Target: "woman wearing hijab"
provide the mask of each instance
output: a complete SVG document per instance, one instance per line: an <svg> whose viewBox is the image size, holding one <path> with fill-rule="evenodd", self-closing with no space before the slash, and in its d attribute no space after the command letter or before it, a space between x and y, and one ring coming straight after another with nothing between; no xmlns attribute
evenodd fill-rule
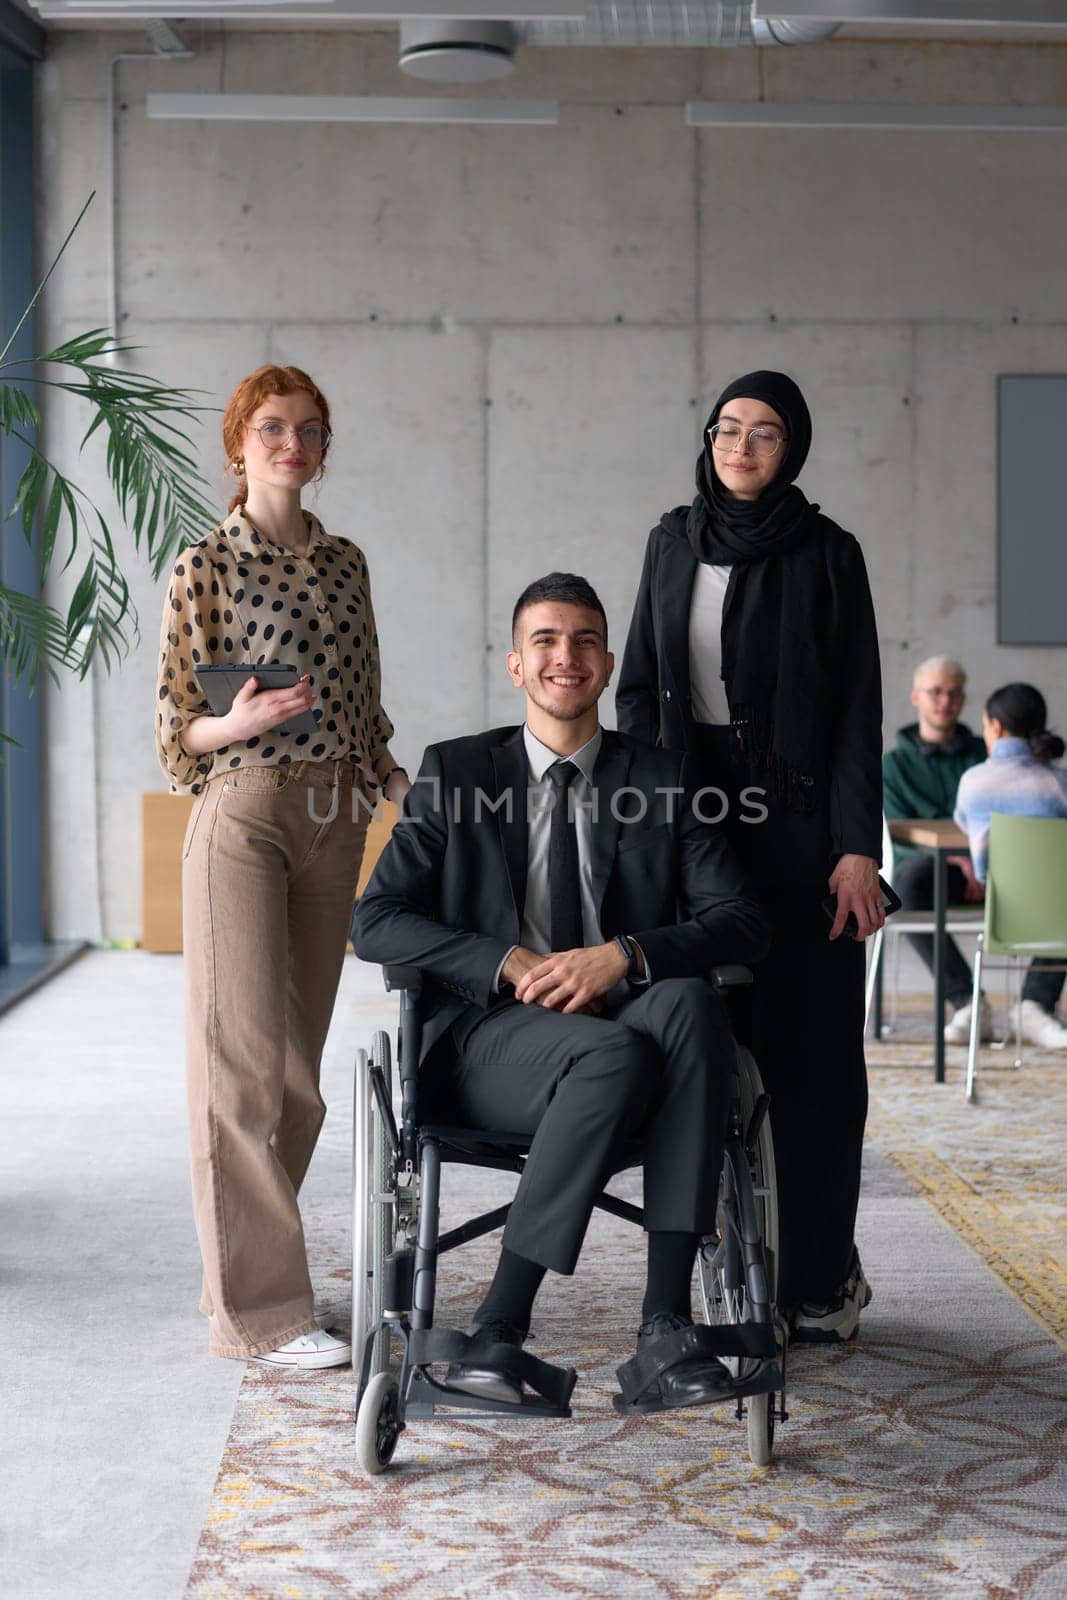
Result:
<svg viewBox="0 0 1067 1600"><path fill-rule="evenodd" d="M693 503L665 513L650 535L620 677L617 706L620 730L688 754L701 784L722 791L701 801L704 816L721 821L754 880L776 931L770 956L758 967L738 1029L752 1048L772 1099L780 1214L779 1302L801 1342L851 1340L870 1295L854 1241L867 1096L863 1042L865 961L862 942L884 921L877 882L881 848L881 682L876 628L864 561L857 540L826 517L795 484L811 446L811 416L798 386L783 373L749 372L726 387L707 420ZM821 906L829 894L837 903L831 924Z"/></svg>

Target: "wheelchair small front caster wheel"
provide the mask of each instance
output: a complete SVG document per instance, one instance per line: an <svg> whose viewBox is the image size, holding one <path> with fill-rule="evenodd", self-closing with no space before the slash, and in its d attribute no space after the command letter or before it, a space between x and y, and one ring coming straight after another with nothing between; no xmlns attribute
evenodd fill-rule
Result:
<svg viewBox="0 0 1067 1600"><path fill-rule="evenodd" d="M765 1393L748 1397L747 1403L747 1437L750 1459L755 1466L765 1466L769 1464L773 1453L775 1421L772 1395Z"/></svg>
<svg viewBox="0 0 1067 1600"><path fill-rule="evenodd" d="M361 1469L368 1475L377 1475L384 1471L391 1461L401 1429L399 1417L399 1388L395 1378L391 1372L382 1372L375 1375L368 1384L357 1413L355 1443L357 1461Z"/></svg>

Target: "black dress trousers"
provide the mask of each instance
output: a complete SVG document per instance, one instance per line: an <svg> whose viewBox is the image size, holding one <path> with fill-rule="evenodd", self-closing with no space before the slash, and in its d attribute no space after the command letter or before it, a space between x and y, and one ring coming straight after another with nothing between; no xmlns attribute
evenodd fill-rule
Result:
<svg viewBox="0 0 1067 1600"><path fill-rule="evenodd" d="M465 1012L452 1026L453 1049L429 1069L426 1088L431 1104L468 1126L534 1136L527 1161L502 1241L509 1250L562 1274L573 1273L596 1197L612 1173L633 1159L643 1161L645 1222L647 1229L707 1233L713 1230L734 1047L723 1002L702 979L665 979L635 992L604 1017L567 1016L513 1000Z"/></svg>

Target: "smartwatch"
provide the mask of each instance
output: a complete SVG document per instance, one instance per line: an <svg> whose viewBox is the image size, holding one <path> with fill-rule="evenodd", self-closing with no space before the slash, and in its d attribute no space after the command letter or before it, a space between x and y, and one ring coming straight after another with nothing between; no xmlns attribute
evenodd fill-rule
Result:
<svg viewBox="0 0 1067 1600"><path fill-rule="evenodd" d="M632 983L640 981L640 959L636 948L632 940L626 934L620 934L615 936L614 940L626 958L628 964L625 976L627 982Z"/></svg>

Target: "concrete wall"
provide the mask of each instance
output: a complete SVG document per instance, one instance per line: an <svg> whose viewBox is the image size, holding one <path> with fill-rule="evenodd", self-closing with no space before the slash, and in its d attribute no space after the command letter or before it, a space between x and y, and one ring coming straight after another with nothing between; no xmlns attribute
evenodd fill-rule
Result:
<svg viewBox="0 0 1067 1600"><path fill-rule="evenodd" d="M1067 726L1067 653L995 646L995 379L998 372L1067 371L1067 164L1063 136L686 130L686 98L999 103L1061 103L1067 93L1067 48L835 43L798 51L527 51L507 94L558 96L563 106L558 128L439 128L148 122L146 89L403 93L392 35L189 31L198 53L191 63L123 63L118 70L118 256L121 328L154 374L202 387L221 405L237 377L269 357L308 366L332 400L338 433L317 507L328 526L357 540L369 555L383 645L385 702L397 725L396 751L411 765L427 740L514 718L518 707L501 668L511 602L523 583L555 564L581 569L600 587L620 647L648 529L663 508L689 498L705 405L736 372L769 364L794 373L812 404L817 437L803 487L862 541L869 562L883 640L889 727L905 720L911 664L937 649L959 654L971 669L973 701L1012 676L1038 682ZM51 933L135 937L139 929L139 792L164 785L151 747L159 592L142 559L129 564L144 636L118 673L48 692ZM51 332L62 334L105 321L105 94L108 57L144 36L56 33L41 75L43 261L94 186L101 192L46 303ZM49 414L52 447L70 462L78 418L59 406ZM222 452L209 428L202 439L204 470L218 484ZM87 457L79 470L99 488L99 467Z"/></svg>

